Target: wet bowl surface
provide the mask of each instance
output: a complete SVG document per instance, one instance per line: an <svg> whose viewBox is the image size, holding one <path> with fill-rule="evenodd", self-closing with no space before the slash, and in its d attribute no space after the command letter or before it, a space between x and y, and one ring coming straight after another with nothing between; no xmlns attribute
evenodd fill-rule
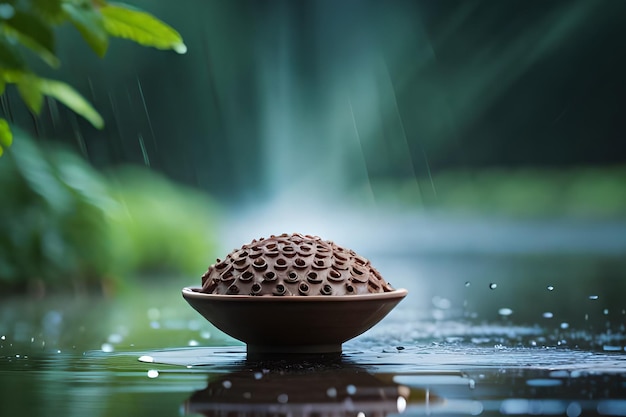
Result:
<svg viewBox="0 0 626 417"><path fill-rule="evenodd" d="M372 327L387 315L407 294L407 289L398 289L391 292L344 296L257 296L208 294L199 292L200 287L187 287L182 290L183 298L205 318L223 332L246 343L248 353L285 353L289 354L340 353L342 343L359 335Z"/></svg>

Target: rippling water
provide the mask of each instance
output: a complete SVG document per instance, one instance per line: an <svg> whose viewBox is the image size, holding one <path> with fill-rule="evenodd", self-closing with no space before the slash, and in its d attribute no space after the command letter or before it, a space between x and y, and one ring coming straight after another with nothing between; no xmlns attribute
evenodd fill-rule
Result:
<svg viewBox="0 0 626 417"><path fill-rule="evenodd" d="M622 281L624 270L620 258L592 258L467 255L439 256L422 257L383 257L375 264L396 287L407 287L411 293L384 321L359 337L344 344L344 353L339 357L288 359L246 358L245 347L204 322L180 297L178 284L118 298L52 297L38 301L21 298L4 299L0 307L0 415L82 415L166 415L201 414L209 416L252 415L340 415L363 417L402 414L421 415L626 415L626 361Z"/></svg>

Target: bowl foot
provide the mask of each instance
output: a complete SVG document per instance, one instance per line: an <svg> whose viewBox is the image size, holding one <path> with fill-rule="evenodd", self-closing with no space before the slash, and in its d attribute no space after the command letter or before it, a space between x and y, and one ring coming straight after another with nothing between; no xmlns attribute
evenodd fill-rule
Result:
<svg viewBox="0 0 626 417"><path fill-rule="evenodd" d="M247 344L247 352L248 356L259 356L288 355L318 355L333 354L340 355L342 351L342 345L340 344L303 345L278 345L280 346L272 345L259 345Z"/></svg>

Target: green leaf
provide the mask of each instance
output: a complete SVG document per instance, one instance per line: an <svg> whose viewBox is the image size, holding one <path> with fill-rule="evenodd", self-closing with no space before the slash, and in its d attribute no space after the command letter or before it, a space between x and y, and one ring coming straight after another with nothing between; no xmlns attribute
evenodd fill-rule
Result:
<svg viewBox="0 0 626 417"><path fill-rule="evenodd" d="M102 129L104 126L104 121L98 112L94 109L90 103L75 90L67 84L59 81L46 79L38 79L38 88L41 93L53 97L67 106L73 111L81 116L91 123L95 128Z"/></svg>
<svg viewBox="0 0 626 417"><path fill-rule="evenodd" d="M108 3L99 10L104 19L104 27L110 35L127 39L132 40L142 45L154 47L158 49L172 49L181 54L185 53L187 49L180 34L174 29L150 14L119 3Z"/></svg>
<svg viewBox="0 0 626 417"><path fill-rule="evenodd" d="M31 0L32 7L37 13L47 20L54 22L58 22L62 19L63 15L61 6L62 0Z"/></svg>
<svg viewBox="0 0 626 417"><path fill-rule="evenodd" d="M11 146L13 140L13 136L10 127L8 123L4 118L0 118L0 154L3 147L5 148Z"/></svg>
<svg viewBox="0 0 626 417"><path fill-rule="evenodd" d="M13 28L14 30L31 39L42 47L53 53L55 45L55 39L52 27L39 16L30 13L17 10L11 18L2 22L5 24Z"/></svg>
<svg viewBox="0 0 626 417"><path fill-rule="evenodd" d="M59 59L54 55L55 43L54 33L51 26L38 17L24 12L17 11L12 18L4 21L2 27L2 32L6 36L14 39L26 47L37 53L42 60L53 67L58 67L60 63Z"/></svg>
<svg viewBox="0 0 626 417"><path fill-rule="evenodd" d="M5 89L6 87L6 83L2 73L2 71L0 71L0 95L4 94Z"/></svg>
<svg viewBox="0 0 626 417"><path fill-rule="evenodd" d="M109 41L107 32L105 28L103 16L99 13L89 4L84 3L80 4L68 3L67 2L62 5L63 9L66 13L69 20L81 34L83 38L95 53L101 58L105 55L108 48Z"/></svg>
<svg viewBox="0 0 626 417"><path fill-rule="evenodd" d="M19 52L15 47L7 41L6 37L0 36L0 67L4 70L16 70L21 71L25 70L26 66L25 62Z"/></svg>
<svg viewBox="0 0 626 417"><path fill-rule="evenodd" d="M25 73L17 78L16 82L18 91L22 99L30 110L32 112L37 115L40 113L43 102L43 96L38 84L39 80L34 74Z"/></svg>

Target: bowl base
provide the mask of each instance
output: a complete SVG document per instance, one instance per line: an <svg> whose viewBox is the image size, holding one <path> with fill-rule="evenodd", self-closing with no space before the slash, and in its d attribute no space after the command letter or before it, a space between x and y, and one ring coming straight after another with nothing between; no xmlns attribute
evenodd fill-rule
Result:
<svg viewBox="0 0 626 417"><path fill-rule="evenodd" d="M337 344L302 345L287 345L283 346L271 345L261 345L247 344L247 354L256 356L275 355L308 355L331 354L341 354L342 350L342 343Z"/></svg>

